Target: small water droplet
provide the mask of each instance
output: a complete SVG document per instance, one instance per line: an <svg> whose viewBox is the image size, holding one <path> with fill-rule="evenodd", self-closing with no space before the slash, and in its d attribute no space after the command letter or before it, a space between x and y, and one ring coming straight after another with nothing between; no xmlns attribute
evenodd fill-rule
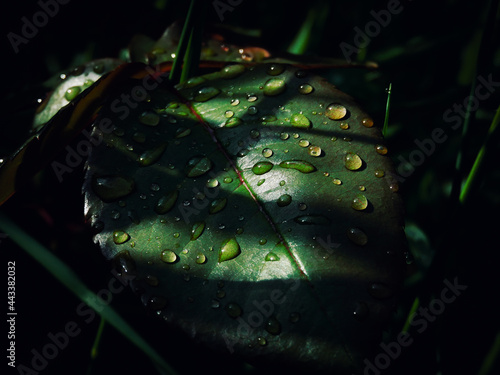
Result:
<svg viewBox="0 0 500 375"><path fill-rule="evenodd" d="M322 152L322 149L318 146L310 146L308 149L308 153L310 156L317 157L321 156Z"/></svg>
<svg viewBox="0 0 500 375"><path fill-rule="evenodd" d="M299 93L305 95L312 93L314 90L313 86L312 86L309 84L301 84L298 88Z"/></svg>
<svg viewBox="0 0 500 375"><path fill-rule="evenodd" d="M355 244L360 246L364 246L368 242L368 238L367 236L361 229L357 228L351 228L347 231L347 235L350 240Z"/></svg>
<svg viewBox="0 0 500 375"><path fill-rule="evenodd" d="M273 167L274 166L271 162L263 161L255 164L252 168L252 172L257 175L261 175L266 173L270 171Z"/></svg>
<svg viewBox="0 0 500 375"><path fill-rule="evenodd" d="M356 210L361 211L366 209L368 205L368 201L366 197L362 194L357 194L353 200L352 199L351 207Z"/></svg>
<svg viewBox="0 0 500 375"><path fill-rule="evenodd" d="M227 184L232 182L234 180L230 177L225 177L223 180L223 182Z"/></svg>
<svg viewBox="0 0 500 375"><path fill-rule="evenodd" d="M292 202L292 197L288 194L283 194L278 198L277 202L276 202L279 207L284 207L288 205Z"/></svg>
<svg viewBox="0 0 500 375"><path fill-rule="evenodd" d="M305 211L307 209L307 205L304 203L299 203L298 208L301 211Z"/></svg>
<svg viewBox="0 0 500 375"><path fill-rule="evenodd" d="M208 172L212 168L212 164L211 160L206 157L201 156L197 156L190 159L187 164L185 171L187 177L197 177L202 175Z"/></svg>
<svg viewBox="0 0 500 375"><path fill-rule="evenodd" d="M316 169L312 164L311 164L307 162L299 160L286 160L288 161L284 161L279 164L280 167L290 169L294 169L299 171L303 173L311 173L317 170Z"/></svg>
<svg viewBox="0 0 500 375"><path fill-rule="evenodd" d="M267 74L272 76L276 76L284 72L285 70L285 66L282 64L274 63L267 66L266 71Z"/></svg>
<svg viewBox="0 0 500 375"><path fill-rule="evenodd" d="M261 117L261 120L263 124L267 124L268 123L277 121L277 117L273 115L266 115Z"/></svg>
<svg viewBox="0 0 500 375"><path fill-rule="evenodd" d="M210 188L214 188L218 186L219 186L219 181L216 179L209 179L206 184L206 186Z"/></svg>
<svg viewBox="0 0 500 375"><path fill-rule="evenodd" d="M227 203L227 199L225 198L219 198L221 199L216 199L213 201L211 203L209 207L209 212L210 214L214 214L219 212L224 209Z"/></svg>
<svg viewBox="0 0 500 375"><path fill-rule="evenodd" d="M266 346L267 344L267 340L263 337L258 337L257 340L258 345L262 346Z"/></svg>
<svg viewBox="0 0 500 375"><path fill-rule="evenodd" d="M339 120L345 117L347 113L347 109L343 105L334 103L332 103L326 108L325 115L329 118L333 120Z"/></svg>
<svg viewBox="0 0 500 375"><path fill-rule="evenodd" d="M267 239L263 238L259 240L259 244L261 245L265 245L267 243Z"/></svg>
<svg viewBox="0 0 500 375"><path fill-rule="evenodd" d="M118 230L113 232L113 240L115 244L122 244L126 242L130 239L130 235L124 231L120 230Z"/></svg>
<svg viewBox="0 0 500 375"><path fill-rule="evenodd" d="M135 132L132 137L133 140L139 143L144 143L146 139L146 138L145 134L140 132Z"/></svg>
<svg viewBox="0 0 500 375"><path fill-rule="evenodd" d="M289 139L289 134L287 133L282 133L281 132L280 137L282 140L286 140Z"/></svg>
<svg viewBox="0 0 500 375"><path fill-rule="evenodd" d="M361 168L363 163L361 158L357 154L348 152L350 153L346 154L344 159L345 165L346 168L353 171L357 170Z"/></svg>
<svg viewBox="0 0 500 375"><path fill-rule="evenodd" d="M137 160L141 166L149 166L153 164L160 159L166 148L166 143L158 146L154 148L147 150L140 155Z"/></svg>
<svg viewBox="0 0 500 375"><path fill-rule="evenodd" d="M383 145L377 144L375 147L377 153L379 153L381 155L385 155L389 152L388 151L387 147Z"/></svg>
<svg viewBox="0 0 500 375"><path fill-rule="evenodd" d="M134 180L130 177L126 176L110 175L108 176L95 176L92 180L92 188L95 193L99 198L105 202L110 202L124 197L130 194L134 190L135 186Z"/></svg>
<svg viewBox="0 0 500 375"><path fill-rule="evenodd" d="M253 115L257 114L258 110L257 107L253 106L249 106L247 110L248 114Z"/></svg>
<svg viewBox="0 0 500 375"><path fill-rule="evenodd" d="M75 99L81 91L81 88L78 86L74 86L67 89L64 96L66 100L71 101Z"/></svg>
<svg viewBox="0 0 500 375"><path fill-rule="evenodd" d="M203 232L205 228L205 222L198 222L194 224L191 230L191 240L195 240L199 238Z"/></svg>
<svg viewBox="0 0 500 375"><path fill-rule="evenodd" d="M382 170L378 169L374 171L375 177L380 178L385 176L385 172Z"/></svg>
<svg viewBox="0 0 500 375"><path fill-rule="evenodd" d="M299 224L306 225L328 225L330 224L330 220L324 216L320 215L304 215L295 218L294 221Z"/></svg>
<svg viewBox="0 0 500 375"><path fill-rule="evenodd" d="M300 113L296 113L291 116L291 120L290 121L291 125L297 127L306 129L311 127L311 123L309 119L304 115Z"/></svg>
<svg viewBox="0 0 500 375"><path fill-rule="evenodd" d="M243 312L241 308L238 304L234 303L228 303L224 308L228 315L232 318L236 318L242 315Z"/></svg>
<svg viewBox="0 0 500 375"><path fill-rule="evenodd" d="M161 260L166 263L174 263L176 262L178 258L176 254L171 250L163 250L161 254Z"/></svg>
<svg viewBox="0 0 500 375"><path fill-rule="evenodd" d="M156 126L159 124L160 118L158 114L154 112L147 111L142 113L139 117L139 122L145 125L150 126Z"/></svg>
<svg viewBox="0 0 500 375"><path fill-rule="evenodd" d="M257 182L257 186L261 186L265 181L265 179L261 179Z"/></svg>
<svg viewBox="0 0 500 375"><path fill-rule="evenodd" d="M209 100L213 98L219 94L220 90L214 87L204 87L200 89L195 93L193 100L199 102L204 102Z"/></svg>
<svg viewBox="0 0 500 375"><path fill-rule="evenodd" d="M220 302L218 300L214 299L212 299L211 302L211 308L214 308L215 309L220 307Z"/></svg>
<svg viewBox="0 0 500 375"><path fill-rule="evenodd" d="M175 203L178 197L178 191L172 191L159 198L154 208L154 211L158 214L164 214L171 210Z"/></svg>
<svg viewBox="0 0 500 375"><path fill-rule="evenodd" d="M240 100L238 99L231 99L230 105L231 104L233 106L237 106L240 102Z"/></svg>
<svg viewBox="0 0 500 375"><path fill-rule="evenodd" d="M300 139L298 143L300 147L304 147L304 148L309 146L310 144L311 143L307 140L303 139Z"/></svg>
<svg viewBox="0 0 500 375"><path fill-rule="evenodd" d="M252 94L248 94L247 97L247 101L250 102L254 102L258 100L258 97L256 95Z"/></svg>
<svg viewBox="0 0 500 375"><path fill-rule="evenodd" d="M270 78L265 84L263 88L263 91L264 95L269 96L275 96L280 94L284 92L286 88L286 84L284 79L282 78Z"/></svg>
<svg viewBox="0 0 500 375"><path fill-rule="evenodd" d="M271 149L267 148L265 148L264 150L263 148L262 155L267 158L268 158L272 156L273 155L273 151Z"/></svg>
<svg viewBox="0 0 500 375"><path fill-rule="evenodd" d="M358 301L355 306L353 312L353 314L354 318L360 321L364 320L367 318L369 311L368 307L366 303L362 301Z"/></svg>
<svg viewBox="0 0 500 375"><path fill-rule="evenodd" d="M286 181L285 180L281 180L279 183L280 186L284 186L286 183Z"/></svg>
<svg viewBox="0 0 500 375"><path fill-rule="evenodd" d="M276 318L272 317L266 322L265 329L266 331L273 335L279 335L281 332L281 326L279 322Z"/></svg>
<svg viewBox="0 0 500 375"><path fill-rule="evenodd" d="M395 192L399 191L399 184L396 182L394 182L389 185L389 188L391 192Z"/></svg>
<svg viewBox="0 0 500 375"><path fill-rule="evenodd" d="M374 283L369 286L369 287L368 291L371 296L377 299L384 299L392 297L394 293L394 291L388 286L382 283Z"/></svg>
<svg viewBox="0 0 500 375"><path fill-rule="evenodd" d="M333 184L337 185L341 185L342 183L342 181L340 179L336 178L335 178L332 180Z"/></svg>
<svg viewBox="0 0 500 375"><path fill-rule="evenodd" d="M346 130L350 128L349 124L347 123L341 122L339 125L339 126L342 130Z"/></svg>
<svg viewBox="0 0 500 375"><path fill-rule="evenodd" d="M367 117L368 118L363 118L362 120L362 124L366 127L370 128L371 127L375 124L374 123L372 119Z"/></svg>
<svg viewBox="0 0 500 375"><path fill-rule="evenodd" d="M229 65L225 67L221 70L221 77L226 79L230 79L235 78L239 76L243 73L244 73L246 69L244 65L239 64L235 64L233 65Z"/></svg>
<svg viewBox="0 0 500 375"><path fill-rule="evenodd" d="M230 110L226 110L224 115L226 118L230 118L234 116L234 111Z"/></svg>
<svg viewBox="0 0 500 375"><path fill-rule="evenodd" d="M178 139L183 138L191 134L191 129L183 127L179 127L176 131L176 133L175 138Z"/></svg>
<svg viewBox="0 0 500 375"><path fill-rule="evenodd" d="M195 262L198 264L202 264L206 263L207 259L205 255L202 253L198 253L200 254L197 254Z"/></svg>
<svg viewBox="0 0 500 375"><path fill-rule="evenodd" d="M280 259L275 253L271 252L270 252L266 255L265 260L266 261L279 261Z"/></svg>
<svg viewBox="0 0 500 375"><path fill-rule="evenodd" d="M237 117L231 117L224 123L224 127L229 128L233 128L243 124L244 121L241 118Z"/></svg>

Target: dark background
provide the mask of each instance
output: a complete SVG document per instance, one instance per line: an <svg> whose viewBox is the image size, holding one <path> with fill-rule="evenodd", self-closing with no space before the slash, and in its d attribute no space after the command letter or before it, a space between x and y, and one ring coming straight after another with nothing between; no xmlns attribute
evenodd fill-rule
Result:
<svg viewBox="0 0 500 375"><path fill-rule="evenodd" d="M443 279L456 277L469 288L423 333L414 336L415 340L389 368L389 374L477 374L500 330L496 301L498 297L498 226L499 146L493 143L476 187L465 208L458 215L446 204L462 130L452 130L442 114L468 96L472 80L479 75L499 81L500 53L497 28L486 36L492 38L479 73L474 68L480 40L487 14L487 1L457 1L429 2L400 1L404 8L368 45L364 60L377 61L381 68L376 72L363 69L335 69L319 71L340 88L358 99L379 125L383 123L386 97L385 88L392 82L392 99L389 130L387 135L390 152L398 167L402 156L406 160L416 147L414 141L429 138L433 129L441 126L449 137L400 185L405 203L407 226L413 230L409 240L416 260L410 267L413 275L429 283L408 281L394 324L397 333L415 296L427 286L439 293ZM157 39L170 23L186 14L188 1L73 1L61 6L57 14L16 54L6 37L9 32L21 34L21 16L31 18L40 8L35 1L11 2L5 4L1 14L2 90L0 133L0 157L8 156L26 139L37 100L46 90L41 84L61 71L93 58L115 57L135 34L142 33ZM47 333L62 331L66 322L75 321L83 331L41 372L48 374L156 373L148 358L108 325L105 329L98 359L91 364L90 351L98 326L98 317L88 324L76 312L80 302L32 258L6 238L1 238L0 249L3 266L9 259L16 262L17 298L17 362L30 365L32 348L40 350L48 342ZM96 291L106 287L111 276L109 268L92 242L90 230L84 225L81 192L82 171L70 174L60 184L50 170L46 170L2 207L2 211L72 267L90 288ZM113 304L165 357L183 375L205 370L223 373L258 373L233 358L222 357L187 342L174 332L156 330L154 317L148 317L135 297L126 291L113 298ZM257 1L245 0L233 10L225 13L224 25L261 30L261 38L249 41L243 37L239 39L278 52L286 50L302 23L309 8L326 2ZM306 55L343 58L339 43L354 44L355 26L362 28L373 19L369 11L387 8L387 1L332 1L322 23L317 23ZM475 112L464 160L470 166L483 140L500 99L496 90ZM426 274L425 260L437 254L436 272ZM220 23L210 3L206 23ZM491 373L499 373L498 359Z"/></svg>

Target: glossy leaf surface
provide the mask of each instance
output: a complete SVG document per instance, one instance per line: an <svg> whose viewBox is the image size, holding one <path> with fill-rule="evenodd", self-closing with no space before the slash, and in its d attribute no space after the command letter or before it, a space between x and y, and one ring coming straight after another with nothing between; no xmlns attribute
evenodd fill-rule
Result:
<svg viewBox="0 0 500 375"><path fill-rule="evenodd" d="M393 169L379 130L368 115L352 99L321 78L287 65L264 64L249 68L233 64L218 72L192 79L182 87L171 88L164 84L125 103L122 96L141 91L141 79L122 84L123 94L107 101L93 127L96 144L89 157L85 183L86 213L97 232L95 239L120 272L133 275L133 290L139 293L144 304L167 322L181 328L189 335L224 353L233 353L255 363L313 370L335 371L340 374L360 371L364 358L377 348L383 323L391 313L404 269L404 239L401 204L392 175ZM101 121L114 123L113 132L99 131Z"/></svg>

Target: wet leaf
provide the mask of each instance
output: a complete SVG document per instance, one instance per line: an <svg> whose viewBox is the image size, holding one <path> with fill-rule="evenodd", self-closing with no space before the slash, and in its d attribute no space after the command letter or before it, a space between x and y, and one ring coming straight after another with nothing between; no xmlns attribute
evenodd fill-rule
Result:
<svg viewBox="0 0 500 375"><path fill-rule="evenodd" d="M394 170L389 158L375 149L383 143L379 127L363 125L369 117L352 99L321 78L287 65L261 64L250 69L238 65L196 79L173 90L165 85L149 92L149 99L129 108L129 114L121 119L111 106L112 98L103 106L96 123L107 117L123 131L119 134L103 134L104 142L91 150L84 187L87 217L105 223L95 239L108 259L118 258L127 250L138 276L155 276L158 282L151 286L144 278L133 287L142 292L145 306L196 339L221 352L237 354L254 363L349 374L362 368L364 358L378 348L382 324L391 314L405 267L401 204L393 177ZM93 183L97 177L110 175L118 181L133 181L134 190L114 200L101 198ZM151 163L141 165L139 156L162 145L162 153ZM139 121L144 112L157 113L160 119L154 127ZM265 95L266 81L280 79L272 95ZM217 93L196 101L200 91ZM305 85L313 87L305 95L298 89ZM138 143L133 137L138 131L143 135ZM227 118L239 118L237 126ZM133 222L126 213L135 211ZM129 236L116 240L116 233ZM334 115L329 109L333 104L337 109Z"/></svg>

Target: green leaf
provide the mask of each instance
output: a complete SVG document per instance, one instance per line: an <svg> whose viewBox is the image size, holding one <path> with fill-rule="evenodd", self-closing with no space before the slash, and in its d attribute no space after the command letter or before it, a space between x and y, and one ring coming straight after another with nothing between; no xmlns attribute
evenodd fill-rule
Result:
<svg viewBox="0 0 500 375"><path fill-rule="evenodd" d="M381 323L390 316L396 294L402 282L405 264L401 204L393 167L386 153L380 130L353 99L319 77L288 65L264 64L248 68L232 65L172 89L166 85L151 92L147 101L140 102L121 120L110 105L104 105L98 120L109 118L120 130L104 135L104 142L91 150L85 184L86 214L99 232L95 237L107 259L113 259L117 269L139 276L135 289L143 291L142 300L146 307L198 340L223 353L235 353L253 362L286 367L330 370L340 374L360 370L365 357L377 348L381 333ZM161 152L151 152L152 159L145 165L140 156L161 146ZM126 187L112 181L134 181ZM97 179L106 188L105 193L96 184Z"/></svg>

